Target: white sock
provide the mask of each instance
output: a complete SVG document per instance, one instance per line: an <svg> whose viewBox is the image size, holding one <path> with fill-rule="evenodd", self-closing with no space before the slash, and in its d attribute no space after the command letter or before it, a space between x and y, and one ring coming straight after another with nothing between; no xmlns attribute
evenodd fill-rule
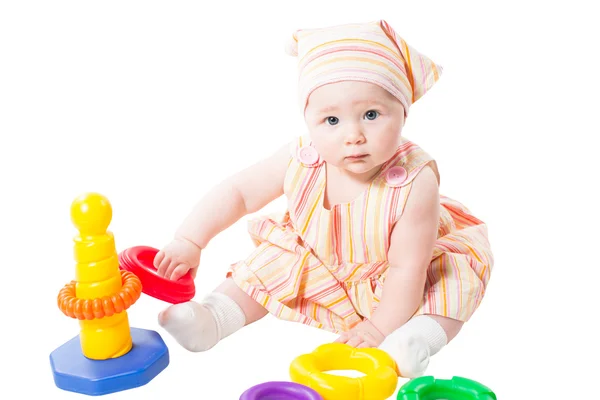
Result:
<svg viewBox="0 0 600 400"><path fill-rule="evenodd" d="M244 312L235 301L223 293L213 292L206 296L201 303L191 301L171 306L159 314L159 324L176 339L178 343L189 351L198 352L207 350L213 347L221 340L242 328L246 322Z"/></svg>
<svg viewBox="0 0 600 400"><path fill-rule="evenodd" d="M379 348L387 352L397 363L401 376L408 378L415 378L423 375L429 363L429 359L447 344L447 337L443 328L432 318L426 315L420 315L413 318L389 335L388 335Z"/></svg>

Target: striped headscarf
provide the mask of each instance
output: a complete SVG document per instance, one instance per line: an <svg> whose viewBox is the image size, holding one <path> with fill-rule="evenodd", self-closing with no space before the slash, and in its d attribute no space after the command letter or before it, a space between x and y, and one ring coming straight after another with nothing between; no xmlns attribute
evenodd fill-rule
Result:
<svg viewBox="0 0 600 400"><path fill-rule="evenodd" d="M403 104L406 118L410 106L426 93L440 77L442 68L407 44L392 28L385 20L359 24L348 24L316 29L297 30L286 44L286 53L298 57L298 68L299 78L298 85L299 105L303 113L310 95L317 88L326 84L342 81L363 81L376 84L389 92Z"/></svg>

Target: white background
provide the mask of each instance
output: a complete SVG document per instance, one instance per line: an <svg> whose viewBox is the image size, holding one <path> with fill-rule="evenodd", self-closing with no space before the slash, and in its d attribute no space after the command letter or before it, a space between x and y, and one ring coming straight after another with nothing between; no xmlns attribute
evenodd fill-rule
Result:
<svg viewBox="0 0 600 400"><path fill-rule="evenodd" d="M0 398L23 398L41 394L46 398L71 399L84 397L55 388L48 358L51 351L79 333L77 322L63 315L56 306L57 292L75 276L71 238L77 233L70 221L70 202L81 193L94 190L108 197L114 209L112 225L118 251L137 245L163 246L192 207L217 182L264 157L306 129L296 105L296 60L284 54L283 45L294 29L386 19L407 42L445 68L441 81L413 107L403 134L437 158L442 176L441 193L462 202L488 224L496 262L485 301L457 338L432 359L427 373L442 379L457 375L480 381L495 390L500 399L587 397L585 387L597 394L598 313L599 226L597 188L599 82L597 13L586 2L478 1L266 1L169 1L5 1L0 6L0 270L2 369ZM155 315L167 305L144 295L129 311L130 325L159 331L170 348L171 365L146 386L104 397L112 399L237 399L249 386L271 380L288 380L288 365L295 357L336 338L332 334L269 317L235 334L207 353L186 353L158 326ZM230 265L253 250L244 218L213 240L203 254L197 285L198 299L217 285ZM280 198L262 212L282 211L286 203Z"/></svg>

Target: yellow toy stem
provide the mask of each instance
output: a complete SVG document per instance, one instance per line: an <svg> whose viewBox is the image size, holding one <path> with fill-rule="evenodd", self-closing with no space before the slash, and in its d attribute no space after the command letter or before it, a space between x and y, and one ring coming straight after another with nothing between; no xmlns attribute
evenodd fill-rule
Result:
<svg viewBox="0 0 600 400"><path fill-rule="evenodd" d="M121 290L122 282L113 234L107 230L112 218L112 208L108 200L102 195L95 193L87 193L74 200L71 207L71 218L79 233L74 239L74 256L76 263L76 298L91 299L114 295ZM90 320L80 320L80 341L83 354L90 359L101 360L119 357L129 352L133 346L127 312L123 311L108 317Z"/></svg>

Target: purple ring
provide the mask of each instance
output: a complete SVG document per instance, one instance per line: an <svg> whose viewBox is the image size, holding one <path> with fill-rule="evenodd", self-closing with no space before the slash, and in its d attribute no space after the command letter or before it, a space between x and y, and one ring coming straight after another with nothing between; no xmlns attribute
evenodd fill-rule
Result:
<svg viewBox="0 0 600 400"><path fill-rule="evenodd" d="M294 382L275 381L271 382L266 382L252 387L244 392L241 396L239 400L323 400L322 396L320 395L314 390L306 386Z"/></svg>

